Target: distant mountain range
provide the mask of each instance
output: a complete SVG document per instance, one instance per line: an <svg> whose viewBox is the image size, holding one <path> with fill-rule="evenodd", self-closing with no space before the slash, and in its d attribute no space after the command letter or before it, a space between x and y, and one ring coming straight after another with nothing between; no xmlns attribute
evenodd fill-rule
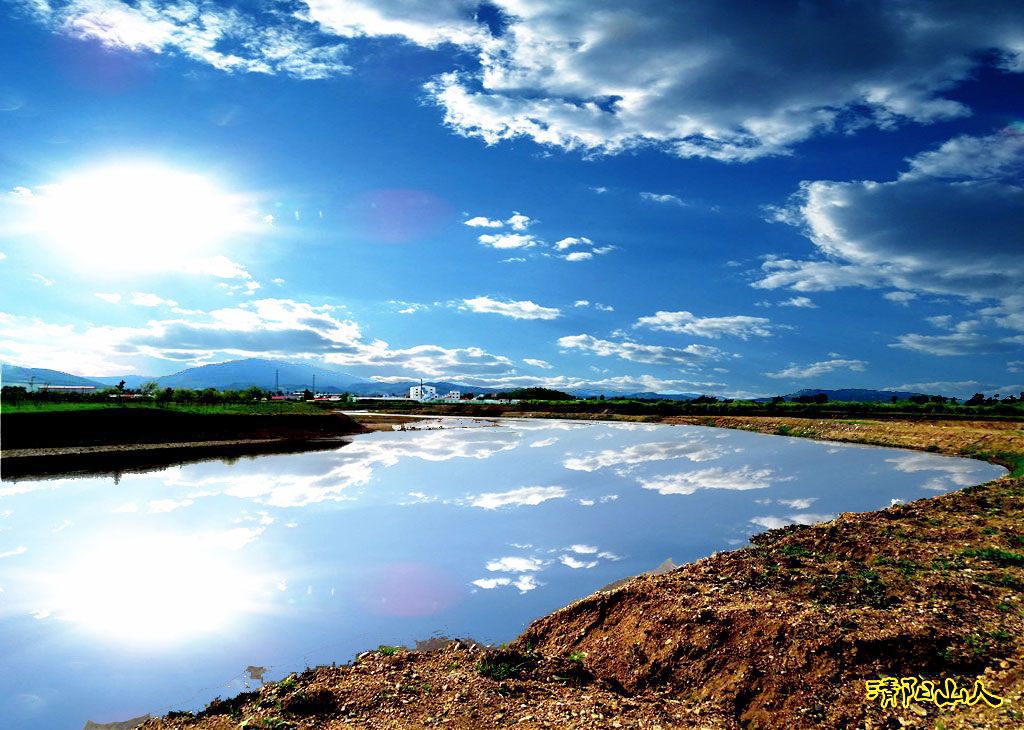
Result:
<svg viewBox="0 0 1024 730"><path fill-rule="evenodd" d="M4 385L70 385L115 386L123 379L127 388L134 389L149 381L154 381L161 387L201 389L212 387L221 390L238 390L253 386L270 390L274 388L276 377L279 388L283 391L314 389L319 392L348 392L358 395L406 395L411 387L420 383L416 380L384 383L326 368L279 361L253 358L192 367L170 375L153 377L136 375L83 377L47 369L2 364L2 380ZM899 391L860 389L841 389L835 390L805 389L784 396L786 400L793 400L801 396L826 394L831 401L888 402L894 395L901 399L923 394ZM583 398L600 397L689 400L699 397L702 393L619 392L594 388L580 388L568 391L574 396ZM511 389L481 387L446 381L427 381L442 393L452 390L489 394ZM767 402L772 398L760 398L756 401Z"/></svg>
<svg viewBox="0 0 1024 730"><path fill-rule="evenodd" d="M890 402L894 395L900 400L907 399L913 396L920 396L925 394L913 392L864 389L840 389L834 390L812 389L802 389L802 390L783 396L789 402L803 396L814 396L822 394L827 395L829 401L880 402ZM772 398L758 398L756 402L768 402Z"/></svg>

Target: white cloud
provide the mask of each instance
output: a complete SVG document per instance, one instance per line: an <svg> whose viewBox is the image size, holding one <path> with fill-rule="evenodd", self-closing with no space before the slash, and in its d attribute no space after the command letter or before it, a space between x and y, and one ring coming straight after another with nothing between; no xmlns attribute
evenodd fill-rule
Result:
<svg viewBox="0 0 1024 730"><path fill-rule="evenodd" d="M0 559L10 557L16 556L27 552L28 548L25 546L19 546L13 549L4 552L0 552Z"/></svg>
<svg viewBox="0 0 1024 730"><path fill-rule="evenodd" d="M434 377L457 377L477 375L505 375L514 371L513 361L475 347L449 349L434 345L422 345L396 350L381 340L364 341L357 323L335 317L330 308L286 299L261 299L236 307L165 320L152 320L142 327L88 327L81 331L72 325L54 325L37 319L0 313L0 356L13 363L36 367L49 367L83 375L135 369L127 360L141 355L180 362L208 362L216 352L229 356L307 359L316 357L327 363L387 368Z"/></svg>
<svg viewBox="0 0 1024 730"><path fill-rule="evenodd" d="M1007 362L1007 371L1015 373L1022 372L1022 368L1024 368L1024 361L1020 360Z"/></svg>
<svg viewBox="0 0 1024 730"><path fill-rule="evenodd" d="M905 307L909 306L909 302L917 298L917 294L912 292L896 291L883 294L883 298L896 303L900 304Z"/></svg>
<svg viewBox="0 0 1024 730"><path fill-rule="evenodd" d="M1004 131L984 137L959 137L909 160L909 169L891 182L859 181L805 181L784 210L776 211L776 219L801 227L825 260L768 259L762 266L765 276L753 285L762 288L788 287L800 291L830 290L846 286L892 287L900 297L919 293L950 294L976 299L1002 298L1010 313L1024 308L1019 296L1019 283L1024 276L1024 252L1019 243L1020 210L1024 207L1024 189L1011 171L1024 165L1024 146L1016 132Z"/></svg>
<svg viewBox="0 0 1024 730"><path fill-rule="evenodd" d="M809 508L812 503L816 501L819 498L800 498L796 499L786 500L781 499L775 500L780 504L786 505L793 509L802 510Z"/></svg>
<svg viewBox="0 0 1024 730"><path fill-rule="evenodd" d="M500 493L485 493L473 498L472 506L481 507L485 509L495 509L499 507L511 505L516 506L535 506L547 500L565 497L568 493L565 488L558 486L531 486Z"/></svg>
<svg viewBox="0 0 1024 730"><path fill-rule="evenodd" d="M538 571L542 569L546 563L539 559L533 558L510 556L512 557L503 557L489 561L485 566L487 570L518 573L527 572Z"/></svg>
<svg viewBox="0 0 1024 730"><path fill-rule="evenodd" d="M834 359L827 361L818 362L803 366L794 365L774 373L764 373L767 377L776 378L786 378L795 379L815 377L842 369L847 369L858 372L863 372L868 362L860 360Z"/></svg>
<svg viewBox="0 0 1024 730"><path fill-rule="evenodd" d="M473 584L483 589L492 589L501 586L506 586L511 583L511 579L506 577L500 577L496 578L490 578L480 579L472 581Z"/></svg>
<svg viewBox="0 0 1024 730"><path fill-rule="evenodd" d="M139 306L153 307L163 305L174 307L179 303L170 299L165 299L154 294L150 293L134 292L130 300L131 304Z"/></svg>
<svg viewBox="0 0 1024 730"><path fill-rule="evenodd" d="M40 281L43 285L48 287L53 285L55 282L42 275L38 273L33 273L32 277Z"/></svg>
<svg viewBox="0 0 1024 730"><path fill-rule="evenodd" d="M547 362L543 360L528 358L524 358L523 361L528 364L542 369L553 369L554 366Z"/></svg>
<svg viewBox="0 0 1024 730"><path fill-rule="evenodd" d="M541 319L548 320L558 318L561 314L559 308L544 307L531 301L512 301L502 302L484 296L471 299L462 300L473 312L493 313L517 319Z"/></svg>
<svg viewBox="0 0 1024 730"><path fill-rule="evenodd" d="M813 302L810 298L803 296L797 296L778 303L778 306L794 307L801 308L818 308L818 305Z"/></svg>
<svg viewBox="0 0 1024 730"><path fill-rule="evenodd" d="M748 465L732 470L715 467L689 472L683 472L649 478L641 477L636 480L645 489L655 490L664 495L689 495L700 489L749 490L767 488L771 486L773 471L769 469L754 469Z"/></svg>
<svg viewBox="0 0 1024 730"><path fill-rule="evenodd" d="M520 593L525 593L542 585L533 575L521 575L514 581L512 585L519 589Z"/></svg>
<svg viewBox="0 0 1024 730"><path fill-rule="evenodd" d="M675 195L669 194L658 194L650 192L642 192L638 195L644 200L657 203L673 205L681 207L686 207L687 204L682 199Z"/></svg>
<svg viewBox="0 0 1024 730"><path fill-rule="evenodd" d="M541 440L530 443L528 447L535 448L541 448L552 445L560 440L556 437L552 437L550 438Z"/></svg>
<svg viewBox="0 0 1024 730"><path fill-rule="evenodd" d="M638 362L656 364L693 364L721 358L724 354L721 350L709 346L692 344L684 348L663 346L645 345L629 342L615 342L598 339L586 334L561 337L558 341L559 346L568 349L577 349L600 356L616 356L622 359Z"/></svg>
<svg viewBox="0 0 1024 730"><path fill-rule="evenodd" d="M464 221L464 225L475 227L500 228L508 225L514 230L522 232L537 221L515 210L512 215L507 219L492 219L482 216L477 216Z"/></svg>
<svg viewBox="0 0 1024 730"><path fill-rule="evenodd" d="M96 293L93 295L115 305L121 301L121 295L114 293Z"/></svg>
<svg viewBox="0 0 1024 730"><path fill-rule="evenodd" d="M515 211L511 217L504 222L510 226L515 230L524 230L534 223L535 221L527 216Z"/></svg>
<svg viewBox="0 0 1024 730"><path fill-rule="evenodd" d="M588 252L576 251L578 252L573 252L565 256L565 260L572 262L589 260L593 258L593 252Z"/></svg>
<svg viewBox="0 0 1024 730"><path fill-rule="evenodd" d="M582 237L567 237L557 241L556 241L554 245L557 250L561 251L574 246L581 245L590 245L593 243L590 238Z"/></svg>
<svg viewBox="0 0 1024 730"><path fill-rule="evenodd" d="M786 517L768 516L760 516L752 518L750 522L766 529L778 529L792 524L811 525L816 523L830 521L836 517L832 514L820 514L802 513L790 515Z"/></svg>
<svg viewBox="0 0 1024 730"><path fill-rule="evenodd" d="M35 0L29 12L57 32L136 52L175 53L225 71L287 74L301 78L323 78L349 71L344 40L380 36L432 48L448 43L479 60L473 69L442 74L427 84L427 92L444 111L444 122L459 134L479 137L490 143L524 136L541 144L602 154L649 145L679 156L742 160L786 152L795 144L818 133L853 132L865 126L888 128L908 122L928 123L968 114L966 105L942 95L986 64L1012 73L1024 70L1020 3L995 0L985 3L851 3L812 13L803 5L751 4L738 0L701 3L670 3L648 0L625 4L608 0L498 0L491 7L502 14L503 30L495 35L477 14L477 3L461 0L427 3L357 0L307 0L293 9L272 14L191 2L129 5L111 0ZM965 145L958 154L971 160L972 150ZM938 165L924 160L920 167L931 170Z"/></svg>
<svg viewBox="0 0 1024 730"><path fill-rule="evenodd" d="M694 335L712 338L718 338L724 335L734 336L745 340L752 336L767 337L773 334L769 318L736 315L724 317L698 317L687 311L670 312L666 311L658 311L655 315L640 318L633 326Z"/></svg>
<svg viewBox="0 0 1024 730"><path fill-rule="evenodd" d="M504 221L500 220L492 220L482 216L477 216L464 221L464 225L475 227L485 227L498 228L504 226Z"/></svg>
<svg viewBox="0 0 1024 730"><path fill-rule="evenodd" d="M600 379L584 378L572 376L555 376L549 377L521 375L501 375L493 377L481 376L466 376L462 381L472 385L500 388L539 387L547 387L559 390L570 390L582 388L602 389L610 391L631 392L649 391L658 392L688 392L701 389L724 386L724 383L707 381L673 380L646 374L607 377Z"/></svg>
<svg viewBox="0 0 1024 730"><path fill-rule="evenodd" d="M138 505L133 502L129 502L113 510L114 513L134 513L138 512Z"/></svg>
<svg viewBox="0 0 1024 730"><path fill-rule="evenodd" d="M585 307L590 305L590 302L587 300L579 300L575 301L573 306L576 307Z"/></svg>
<svg viewBox="0 0 1024 730"><path fill-rule="evenodd" d="M684 458L694 462L699 462L717 459L726 453L726 449L719 445L705 443L698 439L690 441L649 442L616 449L605 450L598 453L580 457L569 457L562 463L565 467L572 470L592 472L602 468L624 464L630 465L655 461Z"/></svg>
<svg viewBox="0 0 1024 730"><path fill-rule="evenodd" d="M1014 72L1024 69L1021 38L1024 19L1018 3L1004 2L993 5L884 2L836 6L827 13L811 13L802 5L755 4L732 0L709 3L667 3L651 0L625 4L602 0L563 0L559 2L500 2L507 24L501 36L468 44L480 55L481 71L443 74L428 85L428 91L445 111L445 122L460 134L482 137L488 144L521 136L551 146L595 152L612 152L652 144L673 154L742 161L784 152L797 143L820 132L852 132L867 125L888 128L907 122L929 123L970 113L963 104L941 95L986 62ZM432 39L435 28L424 23L422 32Z"/></svg>
<svg viewBox="0 0 1024 730"><path fill-rule="evenodd" d="M347 72L350 68L342 61L345 45L324 43L309 24L283 13L277 15L272 23L239 10L186 1L169 5L144 2L134 6L114 0L49 0L32 5L36 17L58 32L75 38L95 40L110 48L158 54L178 54L227 72L281 73L304 79L320 79Z"/></svg>
<svg viewBox="0 0 1024 730"><path fill-rule="evenodd" d="M569 549L574 552L581 554L593 554L598 552L598 547L584 544L572 544Z"/></svg>
<svg viewBox="0 0 1024 730"><path fill-rule="evenodd" d="M529 234L525 234L504 233L502 234L483 234L478 237L479 243L498 249L508 249L529 248L535 246L540 245L541 241Z"/></svg>
<svg viewBox="0 0 1024 730"><path fill-rule="evenodd" d="M586 561L580 560L572 556L562 554L564 555L559 556L559 561L564 565L570 568L577 569L589 569L598 565L600 561Z"/></svg>
<svg viewBox="0 0 1024 730"><path fill-rule="evenodd" d="M1007 352L1019 350L1021 345L1019 338L994 336L977 320L967 320L953 324L950 318L934 317L930 319L932 324L952 330L949 334L939 335L906 334L897 336L897 341L889 346L927 354L941 356L950 356Z"/></svg>
<svg viewBox="0 0 1024 730"><path fill-rule="evenodd" d="M180 508L189 506L194 503L194 500L188 499L180 500L165 499L161 500L154 500L146 503L150 513L163 513L172 511Z"/></svg>

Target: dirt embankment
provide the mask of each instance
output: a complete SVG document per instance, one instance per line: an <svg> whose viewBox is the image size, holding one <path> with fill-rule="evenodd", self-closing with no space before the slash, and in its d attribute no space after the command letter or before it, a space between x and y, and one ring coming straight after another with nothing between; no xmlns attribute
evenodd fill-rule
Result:
<svg viewBox="0 0 1024 730"><path fill-rule="evenodd" d="M95 410L0 414L2 441L3 476L6 480L58 474L102 474L151 468L190 461L337 447L342 436L366 432L365 428L341 413L256 415L191 413L155 408L126 408Z"/></svg>
<svg viewBox="0 0 1024 730"><path fill-rule="evenodd" d="M756 536L749 547L712 556L664 575L640 577L612 591L596 593L533 623L509 648L485 650L455 644L435 653L370 652L348 667L322 667L209 708L199 715L176 715L149 721L146 728L422 728L542 728L844 728L1021 727L1024 722L1024 477L1006 477L988 484L875 512L841 515L831 522L807 527L794 526ZM719 425L793 434L798 427L812 437L923 448L944 453L984 453L1013 465L1024 451L1021 424L798 422L753 420ZM865 681L885 676L915 677L972 688L977 678L1004 703L941 708L921 698L885 708L865 697Z"/></svg>

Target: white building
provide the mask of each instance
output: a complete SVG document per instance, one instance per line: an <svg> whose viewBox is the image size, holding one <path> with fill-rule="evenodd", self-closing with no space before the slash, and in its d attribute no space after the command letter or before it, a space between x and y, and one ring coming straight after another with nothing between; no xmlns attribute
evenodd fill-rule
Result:
<svg viewBox="0 0 1024 730"><path fill-rule="evenodd" d="M456 390L452 390L445 395L441 398L448 400L461 400L461 391Z"/></svg>
<svg viewBox="0 0 1024 730"><path fill-rule="evenodd" d="M423 385L410 387L409 397L414 400L423 401L437 399L437 394L435 386Z"/></svg>

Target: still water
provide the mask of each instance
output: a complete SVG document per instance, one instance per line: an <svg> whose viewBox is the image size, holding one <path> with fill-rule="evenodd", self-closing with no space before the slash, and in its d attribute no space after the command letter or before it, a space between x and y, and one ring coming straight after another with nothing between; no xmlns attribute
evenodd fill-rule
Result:
<svg viewBox="0 0 1024 730"><path fill-rule="evenodd" d="M494 426L371 433L335 451L191 464L121 478L74 478L2 483L0 499L0 727L79 730L87 720L110 722L173 709L199 709L215 696L225 697L309 665L349 661L357 652L383 644L411 646L434 635L467 636L486 643L511 640L532 620L622 577L652 569L669 557L679 564L744 544L751 534L792 523L814 523L847 511L866 511L983 482L1005 473L1002 468L967 459L698 427L501 419Z"/></svg>

